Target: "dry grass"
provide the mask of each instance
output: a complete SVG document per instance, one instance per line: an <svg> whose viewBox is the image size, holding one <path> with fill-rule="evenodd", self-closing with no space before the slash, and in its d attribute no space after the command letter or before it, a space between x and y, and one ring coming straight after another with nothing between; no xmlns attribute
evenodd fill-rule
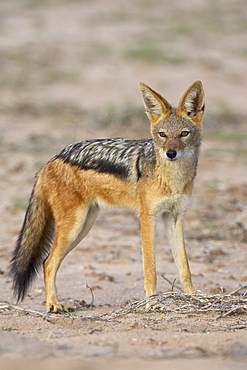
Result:
<svg viewBox="0 0 247 370"><path fill-rule="evenodd" d="M227 316L237 314L239 315L247 313L247 297L246 284L228 294L223 293L217 294L203 294L199 292L195 292L195 294L185 294L181 292L176 292L172 291L153 295L146 298L125 304L120 307L112 311L93 316L85 316L78 311L71 313L66 311L65 315L71 316L87 320L109 320L135 313L148 313L153 312L186 314L191 313L201 314L205 313L210 314L217 314L216 320ZM48 314L33 310L25 309L15 305L11 305L3 302L0 306L0 312L3 314L16 314L14 313L28 314L41 317L50 321L55 317L61 317L60 315ZM78 308L79 308L81 302L77 302ZM84 301L80 306L84 308Z"/></svg>
<svg viewBox="0 0 247 370"><path fill-rule="evenodd" d="M197 292L193 295L180 292L168 292L151 296L146 298L129 304L118 312L123 314L137 312L150 312L153 310L166 313L180 313L184 314L193 313L215 313L220 314L218 318L224 317L236 313L240 314L247 312L247 292L239 294L240 290L246 289L247 285L246 285L228 294L220 293L222 294L204 294Z"/></svg>

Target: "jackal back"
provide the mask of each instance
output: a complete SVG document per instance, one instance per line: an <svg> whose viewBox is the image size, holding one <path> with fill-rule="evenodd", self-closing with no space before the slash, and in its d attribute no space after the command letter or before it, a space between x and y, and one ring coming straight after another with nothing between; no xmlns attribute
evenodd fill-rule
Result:
<svg viewBox="0 0 247 370"><path fill-rule="evenodd" d="M121 138L116 138L114 139L110 139L90 140L79 142L69 145L60 152L53 160L60 159L64 162L83 170L94 170L100 173L105 173L112 174L122 179L127 179L131 174L131 178L134 175L137 181L141 177L147 167L155 167L155 153L154 144L151 139L135 140L129 140Z"/></svg>

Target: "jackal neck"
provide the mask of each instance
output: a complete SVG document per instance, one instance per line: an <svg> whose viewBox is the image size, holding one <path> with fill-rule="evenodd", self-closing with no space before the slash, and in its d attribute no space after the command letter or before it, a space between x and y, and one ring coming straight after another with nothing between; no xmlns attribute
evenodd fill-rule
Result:
<svg viewBox="0 0 247 370"><path fill-rule="evenodd" d="M197 156L192 157L193 160L183 157L175 161L169 161L164 159L157 155L156 158L156 163L155 172L158 179L159 185L162 188L167 192L168 189L170 189L171 194L180 193L187 193L191 193L192 189L191 184L192 184L196 174L197 162Z"/></svg>

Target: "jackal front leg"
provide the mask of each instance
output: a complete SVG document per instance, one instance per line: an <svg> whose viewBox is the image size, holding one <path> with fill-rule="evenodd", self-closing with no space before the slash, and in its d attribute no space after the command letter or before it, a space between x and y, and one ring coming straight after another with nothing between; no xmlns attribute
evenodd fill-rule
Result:
<svg viewBox="0 0 247 370"><path fill-rule="evenodd" d="M165 213L162 215L165 225L167 234L168 242L172 251L173 255L179 274L181 284L185 293L191 293L195 290L192 283L191 279L191 275L184 243L184 236L183 229L182 218L178 216L177 218L170 214Z"/></svg>
<svg viewBox="0 0 247 370"><path fill-rule="evenodd" d="M140 216L141 225L142 239L143 266L144 280L144 287L147 297L156 293L156 267L154 247L154 216L146 212L142 212Z"/></svg>

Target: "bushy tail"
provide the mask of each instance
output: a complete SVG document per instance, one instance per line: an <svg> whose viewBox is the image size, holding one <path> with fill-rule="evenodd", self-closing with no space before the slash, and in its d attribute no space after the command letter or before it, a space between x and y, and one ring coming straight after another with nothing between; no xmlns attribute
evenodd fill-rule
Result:
<svg viewBox="0 0 247 370"><path fill-rule="evenodd" d="M53 224L53 219L49 210L42 196L37 190L37 183L32 192L29 202L22 228L18 237L17 243L10 264L10 272L13 276L14 293L18 300L16 301L23 300L30 285L36 276L38 271L41 266L44 259L48 253L52 242L54 229Z"/></svg>

